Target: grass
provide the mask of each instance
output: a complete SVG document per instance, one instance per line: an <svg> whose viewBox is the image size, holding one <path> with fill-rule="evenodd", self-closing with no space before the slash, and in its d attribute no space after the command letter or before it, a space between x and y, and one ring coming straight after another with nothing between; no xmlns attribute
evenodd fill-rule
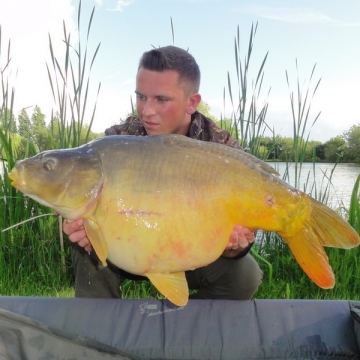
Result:
<svg viewBox="0 0 360 360"><path fill-rule="evenodd" d="M68 240L61 246L61 234L57 217L51 216L36 220L0 234L0 295L21 296L41 296L70 297L74 296L70 246ZM261 299L293 298L304 299L348 299L359 300L360 276L359 262L360 248L350 250L326 249L338 283L333 290L322 290L312 283L299 267L286 245L276 234L265 232L254 247L253 253L264 272L264 281L255 297ZM88 52L87 43L94 15L93 9L87 26L85 46L81 40L74 49L64 23L64 51L62 59L54 54L51 37L49 38L51 61L47 66L49 82L57 107L53 112L51 121L53 138L51 146L56 149L76 146L87 141L91 127L84 128L84 118L94 119L97 104L88 104L90 75L100 44L90 56ZM236 77L228 75L228 87L232 111L231 119L223 119L223 126L228 128L239 140L246 150L259 157L268 156L261 147L259 139L269 127L266 121L269 91L264 98L261 94L268 53L264 57L250 84L252 75L250 66L257 28L256 24L251 29L246 54L242 55L239 28L235 38L235 55ZM30 217L47 213L48 209L15 191L11 186L7 174L14 165L17 159L14 143L13 127L14 123L13 106L16 93L12 86L14 73L11 67L10 40L4 50L0 29L0 74L1 78L0 109L0 150L4 161L4 175L0 180L0 227L5 228ZM311 103L320 83L320 79L313 87L314 65L307 88L303 91L298 77L295 93L291 90L290 77L286 71L286 79L289 89L294 135L294 147L288 160L288 166L295 166L295 180L292 185L305 191L326 204L328 197L332 174L324 174L321 188L308 188L308 181L304 184L299 183L303 160L310 132L320 114L311 119ZM160 297L150 282L136 282L127 280L122 285L123 297L128 298ZM354 187L350 207L344 211L351 225L360 232L359 177ZM81 1L78 12L78 28L81 33ZM28 154L37 150L29 140L27 146ZM308 180L315 175L315 163L312 173L308 173ZM236 81L237 95L234 90L233 77ZM285 180L289 180L289 173L285 173ZM96 97L100 90L99 84ZM275 129L272 133L275 139Z"/></svg>

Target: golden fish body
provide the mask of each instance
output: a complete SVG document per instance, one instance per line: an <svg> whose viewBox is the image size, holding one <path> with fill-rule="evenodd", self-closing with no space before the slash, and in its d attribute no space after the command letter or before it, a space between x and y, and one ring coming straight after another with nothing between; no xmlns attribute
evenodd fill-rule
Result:
<svg viewBox="0 0 360 360"><path fill-rule="evenodd" d="M52 208L68 219L84 218L87 234L100 260L105 264L107 259L117 266L131 273L147 276L159 291L177 305L185 305L189 296L184 272L207 265L217 259L224 250L234 225L239 224L253 230L260 229L277 232L288 244L299 264L314 282L324 288L334 287L334 277L323 246L332 246L348 248L358 245L360 240L355 230L330 209L280 180L273 169L265 163L242 151L218 144L203 142L176 135L161 135L147 137L125 136L111 136L96 140L79 148L49 151L19 162L9 175L13 181L12 185L39 202Z"/></svg>

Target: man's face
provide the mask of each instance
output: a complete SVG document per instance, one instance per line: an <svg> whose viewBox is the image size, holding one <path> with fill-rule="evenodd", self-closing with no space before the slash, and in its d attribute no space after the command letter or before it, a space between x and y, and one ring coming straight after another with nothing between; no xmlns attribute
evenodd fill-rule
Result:
<svg viewBox="0 0 360 360"><path fill-rule="evenodd" d="M201 99L200 95L196 93L191 93L187 94L183 83L179 83L179 76L177 72L172 70L161 72L153 71L142 68L140 68L137 74L136 82L137 108L138 115L148 135L165 134L177 134L186 135L190 126L191 114L195 112L197 106Z"/></svg>

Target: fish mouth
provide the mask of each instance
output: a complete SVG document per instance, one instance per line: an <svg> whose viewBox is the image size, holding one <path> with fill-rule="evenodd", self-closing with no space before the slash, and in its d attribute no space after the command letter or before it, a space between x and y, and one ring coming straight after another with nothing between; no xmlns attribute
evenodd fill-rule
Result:
<svg viewBox="0 0 360 360"><path fill-rule="evenodd" d="M11 183L11 186L18 188L19 180L18 173L16 169L13 169L9 174L8 172L8 177L9 177L11 181L12 179Z"/></svg>

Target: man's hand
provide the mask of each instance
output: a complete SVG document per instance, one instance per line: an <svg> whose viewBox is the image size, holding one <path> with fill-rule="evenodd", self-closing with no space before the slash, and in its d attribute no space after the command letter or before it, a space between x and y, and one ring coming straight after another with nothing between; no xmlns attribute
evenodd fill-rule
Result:
<svg viewBox="0 0 360 360"><path fill-rule="evenodd" d="M242 251L249 246L249 244L253 243L255 239L254 233L250 230L241 226L242 225L235 225L232 232L229 241L222 255L224 257L231 258L236 256Z"/></svg>
<svg viewBox="0 0 360 360"><path fill-rule="evenodd" d="M79 219L72 221L67 220L65 219L63 223L63 230L66 235L68 235L70 241L77 244L82 247L87 251L89 252L93 249L91 244L88 238L85 230L83 225L84 225L83 219Z"/></svg>

